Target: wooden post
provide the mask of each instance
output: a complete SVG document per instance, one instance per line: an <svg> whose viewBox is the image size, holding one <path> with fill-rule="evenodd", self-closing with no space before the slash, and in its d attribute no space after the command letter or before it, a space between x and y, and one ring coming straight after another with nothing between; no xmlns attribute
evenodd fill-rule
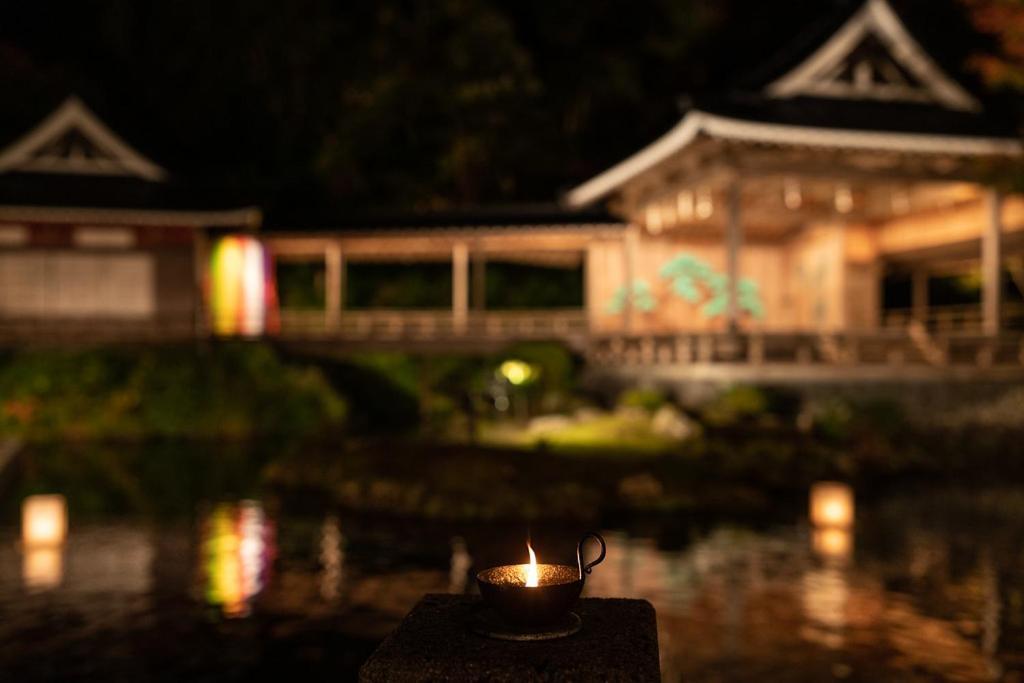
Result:
<svg viewBox="0 0 1024 683"><path fill-rule="evenodd" d="M337 330L340 325L341 313L343 305L343 257L341 248L339 243L332 241L327 243L324 250L325 268L325 322L327 330Z"/></svg>
<svg viewBox="0 0 1024 683"><path fill-rule="evenodd" d="M597 322L597 309L600 304L597 294L600 274L597 267L594 242L590 242L583 252L583 306L587 330L594 330Z"/></svg>
<svg viewBox="0 0 1024 683"><path fill-rule="evenodd" d="M929 300L929 272L923 267L918 267L913 270L912 275L912 317L914 321L923 324L927 323Z"/></svg>
<svg viewBox="0 0 1024 683"><path fill-rule="evenodd" d="M481 249L474 252L472 260L472 282L471 303L473 310L482 311L486 309L486 254Z"/></svg>
<svg viewBox="0 0 1024 683"><path fill-rule="evenodd" d="M468 245L464 242L456 242L452 247L452 311L453 329L455 333L460 335L466 332L468 318L468 299L469 291L468 280L469 260Z"/></svg>
<svg viewBox="0 0 1024 683"><path fill-rule="evenodd" d="M633 332L635 325L634 287L636 279L636 257L638 234L638 226L631 225L625 230L624 237L623 253L624 259L624 286L625 296L623 310L624 331L628 334Z"/></svg>
<svg viewBox="0 0 1024 683"><path fill-rule="evenodd" d="M1001 243L1002 221L1002 195L998 190L990 189L986 194L986 203L988 220L982 236L981 254L982 288L982 325L984 333L990 335L996 335L1000 332L1001 304Z"/></svg>
<svg viewBox="0 0 1024 683"><path fill-rule="evenodd" d="M726 272L728 283L726 317L727 327L730 332L737 331L740 311L737 293L740 274L739 261L740 251L743 239L743 230L741 220L741 187L739 179L734 179L728 188L726 234Z"/></svg>

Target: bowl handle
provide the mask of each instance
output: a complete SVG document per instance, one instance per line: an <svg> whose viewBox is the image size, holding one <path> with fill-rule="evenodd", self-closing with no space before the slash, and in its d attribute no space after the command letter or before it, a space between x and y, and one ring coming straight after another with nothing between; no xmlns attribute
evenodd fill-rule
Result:
<svg viewBox="0 0 1024 683"><path fill-rule="evenodd" d="M591 573L593 567L600 563L604 560L606 553L606 545L604 540L598 533L592 532L587 532L581 538L577 547L577 558L581 580L584 579L584 575ZM598 557L591 562L584 564L583 549L584 545L588 538L593 538L599 542L600 546L600 553Z"/></svg>

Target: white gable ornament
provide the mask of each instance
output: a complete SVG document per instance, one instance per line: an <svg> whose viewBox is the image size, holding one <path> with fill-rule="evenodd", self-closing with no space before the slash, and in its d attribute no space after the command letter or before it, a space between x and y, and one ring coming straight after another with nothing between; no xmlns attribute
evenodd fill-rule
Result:
<svg viewBox="0 0 1024 683"><path fill-rule="evenodd" d="M950 77L946 75L910 34L886 0L868 0L831 38L794 69L768 85L764 91L771 97L784 98L802 95L824 97L934 103L953 110L977 111L981 108L979 102Z"/></svg>
<svg viewBox="0 0 1024 683"><path fill-rule="evenodd" d="M109 128L77 97L71 96L37 126L0 153L0 172L24 172L81 174L135 177L152 181L166 179L166 171L142 155Z"/></svg>

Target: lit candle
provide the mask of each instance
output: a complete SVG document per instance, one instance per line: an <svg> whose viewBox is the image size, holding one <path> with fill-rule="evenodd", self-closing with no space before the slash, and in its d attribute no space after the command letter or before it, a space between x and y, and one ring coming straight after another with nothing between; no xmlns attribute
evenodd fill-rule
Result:
<svg viewBox="0 0 1024 683"><path fill-rule="evenodd" d="M526 587L535 587L539 586L538 568L536 556L534 551L528 541L527 545L530 559L530 563L526 568L526 579L525 583Z"/></svg>

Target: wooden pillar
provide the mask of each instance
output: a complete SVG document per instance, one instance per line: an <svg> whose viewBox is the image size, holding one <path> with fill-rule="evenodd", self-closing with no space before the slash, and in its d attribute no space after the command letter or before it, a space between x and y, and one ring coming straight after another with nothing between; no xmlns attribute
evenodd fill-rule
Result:
<svg viewBox="0 0 1024 683"><path fill-rule="evenodd" d="M740 314L738 298L738 286L740 275L739 260L743 237L743 231L741 219L741 187L739 179L734 179L729 185L727 200L726 241L726 258L727 294L726 320L728 331L737 331Z"/></svg>
<svg viewBox="0 0 1024 683"><path fill-rule="evenodd" d="M456 242L452 247L452 311L453 329L456 334L465 334L468 318L468 305L469 287L468 278L469 254L468 245L464 242Z"/></svg>
<svg viewBox="0 0 1024 683"><path fill-rule="evenodd" d="M473 310L482 311L486 309L486 254L482 250L478 250L473 253L471 275L472 280L471 303Z"/></svg>
<svg viewBox="0 0 1024 683"><path fill-rule="evenodd" d="M342 250L339 243L332 241L325 246L324 254L325 264L325 321L327 329L336 330L340 325L341 313L343 305L343 293L344 267Z"/></svg>
<svg viewBox="0 0 1024 683"><path fill-rule="evenodd" d="M927 323L929 300L929 272L923 267L918 267L913 270L912 275L912 319L917 322L923 324Z"/></svg>
<svg viewBox="0 0 1024 683"><path fill-rule="evenodd" d="M583 306L588 330L593 330L596 323L595 307L600 306L596 292L598 274L595 253L595 244L591 241L583 251Z"/></svg>
<svg viewBox="0 0 1024 683"><path fill-rule="evenodd" d="M999 191L992 189L986 193L987 220L982 237L981 252L982 298L982 327L985 334L994 335L1000 332L1001 304L1001 268L1002 196Z"/></svg>
<svg viewBox="0 0 1024 683"><path fill-rule="evenodd" d="M625 293L623 312L623 326L626 333L634 332L635 323L634 288L636 281L636 258L638 235L638 226L630 225L624 233L623 255L624 259L624 281L623 285Z"/></svg>

